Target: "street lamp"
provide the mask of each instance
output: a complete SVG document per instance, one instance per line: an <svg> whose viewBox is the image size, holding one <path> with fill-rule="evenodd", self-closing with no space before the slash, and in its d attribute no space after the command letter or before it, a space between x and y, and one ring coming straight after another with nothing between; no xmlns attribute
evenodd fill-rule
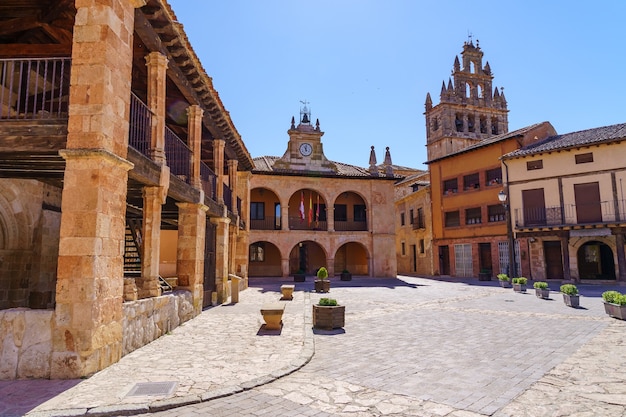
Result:
<svg viewBox="0 0 626 417"><path fill-rule="evenodd" d="M501 202L505 209L506 216L507 232L509 251L509 261L508 274L512 279L516 273L515 255L513 234L511 222L511 213L509 205L507 202L508 194L508 188L506 193L503 189L498 194L498 198L500 202Z"/></svg>

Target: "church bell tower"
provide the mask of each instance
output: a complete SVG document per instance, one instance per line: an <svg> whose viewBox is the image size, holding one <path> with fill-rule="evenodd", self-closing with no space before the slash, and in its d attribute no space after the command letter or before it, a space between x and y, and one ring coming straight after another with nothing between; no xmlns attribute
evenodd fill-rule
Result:
<svg viewBox="0 0 626 417"><path fill-rule="evenodd" d="M471 37L464 43L460 61L456 56L453 67L452 76L447 85L443 82L440 95L440 103L434 106L430 94L426 96L425 108L427 139L427 154L430 161L458 151L490 137L503 134L508 132L508 115L507 103L502 89L492 87L493 76L488 62L483 66L482 60L483 53L479 46L478 39L475 47Z"/></svg>

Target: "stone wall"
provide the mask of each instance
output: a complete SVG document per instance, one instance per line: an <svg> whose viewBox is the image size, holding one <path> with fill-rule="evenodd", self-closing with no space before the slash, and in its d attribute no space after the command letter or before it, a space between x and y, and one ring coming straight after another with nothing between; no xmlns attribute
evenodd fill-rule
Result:
<svg viewBox="0 0 626 417"><path fill-rule="evenodd" d="M50 367L52 352L52 329L54 312L50 310L32 310L24 308L13 309L0 311L0 380L25 379L45 379L50 378Z"/></svg>
<svg viewBox="0 0 626 417"><path fill-rule="evenodd" d="M166 334L183 323L194 317L194 312L191 293L187 291L176 291L162 296L123 303L123 345L122 356L127 354L141 347Z"/></svg>

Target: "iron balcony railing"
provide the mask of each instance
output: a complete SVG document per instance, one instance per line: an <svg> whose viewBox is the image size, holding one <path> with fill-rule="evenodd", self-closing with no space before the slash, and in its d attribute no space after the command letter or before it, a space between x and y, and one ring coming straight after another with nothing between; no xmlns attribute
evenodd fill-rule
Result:
<svg viewBox="0 0 626 417"><path fill-rule="evenodd" d="M515 224L517 228L544 226L550 226L557 227L594 224L604 224L626 222L626 200L611 200L602 202L579 204L568 204L561 206L555 206L543 208L531 208L515 209Z"/></svg>
<svg viewBox="0 0 626 417"><path fill-rule="evenodd" d="M166 157L167 164L170 168L171 173L188 184L190 183L190 165L192 153L190 149L170 128L166 127L165 130L165 145L164 149Z"/></svg>
<svg viewBox="0 0 626 417"><path fill-rule="evenodd" d="M212 200L216 200L216 185L217 177L211 169L205 162L200 162L200 176L205 196Z"/></svg>
<svg viewBox="0 0 626 417"><path fill-rule="evenodd" d="M280 217L271 216L267 216L263 219L250 219L250 230L281 230L281 221Z"/></svg>
<svg viewBox="0 0 626 417"><path fill-rule="evenodd" d="M129 135L129 146L135 149L145 156L150 157L149 153L151 132L151 123L153 114L149 108L133 93L131 93L130 104Z"/></svg>
<svg viewBox="0 0 626 417"><path fill-rule="evenodd" d="M0 120L9 120L24 119L28 120L43 119L66 119L68 114L69 80L71 58L35 58L33 59L0 59Z"/></svg>

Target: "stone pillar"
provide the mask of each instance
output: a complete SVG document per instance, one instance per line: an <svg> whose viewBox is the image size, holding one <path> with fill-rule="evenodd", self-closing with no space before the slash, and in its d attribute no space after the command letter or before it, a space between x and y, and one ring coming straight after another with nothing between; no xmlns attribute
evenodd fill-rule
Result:
<svg viewBox="0 0 626 417"><path fill-rule="evenodd" d="M206 224L206 212L209 208L203 204L189 203L177 203L179 210L179 219L177 253L177 264L178 286L190 291L192 295L192 300L194 311L194 316L200 314L202 310L204 267L204 259Z"/></svg>
<svg viewBox="0 0 626 417"><path fill-rule="evenodd" d="M563 272L563 277L564 281L570 281L571 279L570 267L569 246L569 236L560 236L562 252ZM574 281L578 282L581 281L579 277Z"/></svg>
<svg viewBox="0 0 626 417"><path fill-rule="evenodd" d="M118 361L122 352L123 250L124 246L126 199L128 171L133 165L125 160L128 146L128 128L132 59L132 41L135 7L144 6L144 1L101 0L97 2L75 1L76 14L72 47L72 64L70 81L67 149L60 151L66 162L62 195L62 208L56 290L55 320L50 378L55 379L77 378L90 375Z"/></svg>
<svg viewBox="0 0 626 417"><path fill-rule="evenodd" d="M288 277L289 277L290 273L289 269L290 263L290 259L288 258L281 258L281 266L282 276L283 278Z"/></svg>
<svg viewBox="0 0 626 417"><path fill-rule="evenodd" d="M159 282L160 250L160 245L161 207L165 200L161 187L143 187L143 209L141 263L141 276L136 279L137 293L138 298L142 298L155 297L161 295Z"/></svg>
<svg viewBox="0 0 626 417"><path fill-rule="evenodd" d="M283 205L281 201L281 230L290 230L289 221L289 206L287 205Z"/></svg>
<svg viewBox="0 0 626 417"><path fill-rule="evenodd" d="M229 185L231 189L231 199L232 213L236 215L239 214L237 206L237 172L238 160L230 159L232 160L228 160L228 165Z"/></svg>
<svg viewBox="0 0 626 417"><path fill-rule="evenodd" d="M616 252L618 263L618 275L617 280L621 282L626 282L626 267L625 246L625 242L624 233L620 228L619 232L618 229L614 230L616 241Z"/></svg>
<svg viewBox="0 0 626 417"><path fill-rule="evenodd" d="M334 207L330 206L326 206L327 214L327 229L330 233L335 231L334 226Z"/></svg>
<svg viewBox="0 0 626 417"><path fill-rule="evenodd" d="M327 265L326 264L327 271L328 269L329 278L335 276L334 263L334 258L329 257L326 261Z"/></svg>
<svg viewBox="0 0 626 417"><path fill-rule="evenodd" d="M214 171L217 177L216 180L216 199L218 204L224 204L223 188L224 184L224 155L225 141L216 139L213 142Z"/></svg>
<svg viewBox="0 0 626 417"><path fill-rule="evenodd" d="M151 132L151 140L150 151L152 159L160 165L166 165L164 148L165 146L165 124L166 102L166 74L168 62L167 58L159 52L152 52L146 56L146 64L148 69L147 88L148 107L153 113Z"/></svg>
<svg viewBox="0 0 626 417"><path fill-rule="evenodd" d="M218 304L221 304L227 301L228 295L228 288L227 290L228 280L229 252L229 229L230 219L223 217L214 217L209 220L216 226L215 268L216 266L215 282Z"/></svg>
<svg viewBox="0 0 626 417"><path fill-rule="evenodd" d="M191 170L191 185L198 189L202 189L200 174L201 153L202 123L203 111L201 107L197 105L192 105L187 109L188 119L188 138L189 146L192 151Z"/></svg>

